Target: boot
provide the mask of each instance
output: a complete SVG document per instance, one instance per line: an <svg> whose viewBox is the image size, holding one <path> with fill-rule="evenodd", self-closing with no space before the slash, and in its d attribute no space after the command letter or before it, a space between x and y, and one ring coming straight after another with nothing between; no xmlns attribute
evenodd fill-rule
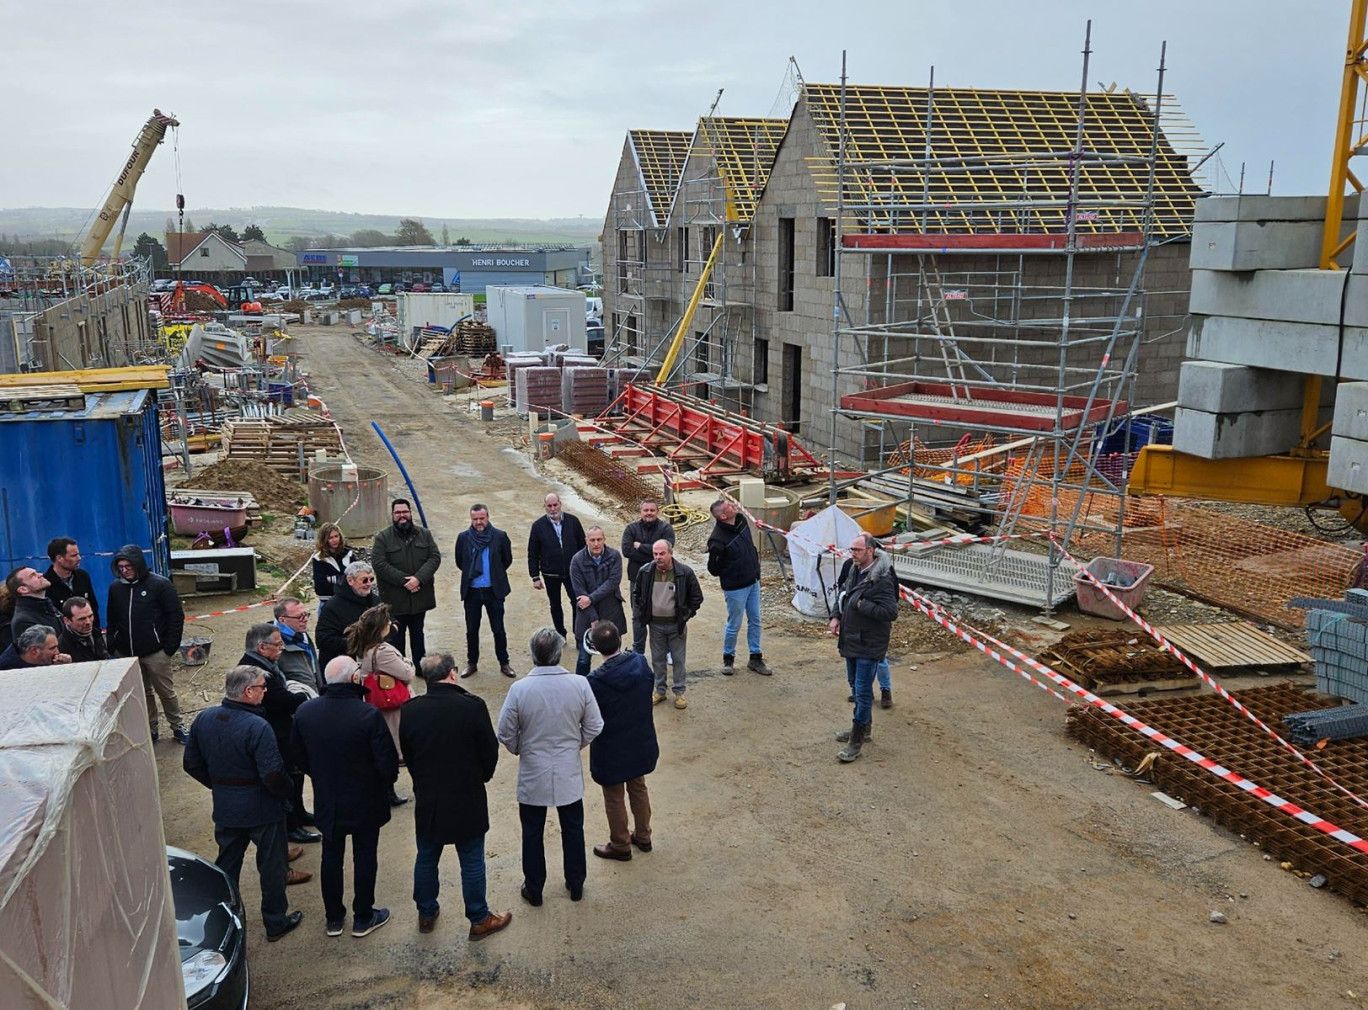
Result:
<svg viewBox="0 0 1368 1010"><path fill-rule="evenodd" d="M769 676L773 673L765 663L762 653L751 653L747 666L749 670L764 676Z"/></svg>
<svg viewBox="0 0 1368 1010"><path fill-rule="evenodd" d="M734 655L730 654L723 654L722 661L722 668L721 672L726 676L731 676L734 672Z"/></svg>
<svg viewBox="0 0 1368 1010"><path fill-rule="evenodd" d="M887 710L893 706L893 698L891 689L883 689L881 693L880 707Z"/></svg>
<svg viewBox="0 0 1368 1010"><path fill-rule="evenodd" d="M862 740L864 744L872 743L872 722L864 724L864 732ZM851 730L843 730L834 735L837 742L848 742L851 738Z"/></svg>
<svg viewBox="0 0 1368 1010"><path fill-rule="evenodd" d="M850 738L845 748L838 752L838 760L842 763L851 763L860 757L862 745L865 739L865 734L868 724L852 723Z"/></svg>

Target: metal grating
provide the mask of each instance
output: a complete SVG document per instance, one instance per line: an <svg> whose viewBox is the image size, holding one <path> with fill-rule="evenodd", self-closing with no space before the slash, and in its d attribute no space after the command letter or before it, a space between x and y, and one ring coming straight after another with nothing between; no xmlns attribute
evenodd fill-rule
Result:
<svg viewBox="0 0 1368 1010"><path fill-rule="evenodd" d="M856 214L870 231L895 230L907 222L881 216L876 208L922 204L945 205L918 215L922 231L960 233L1067 231L1071 149L1075 146L1078 108L1077 93L935 88L931 96L929 149L927 88L849 86L846 93L847 171L846 202L864 206ZM1083 148L1087 154L1080 169L1078 231L1099 233L1141 229L1152 133L1152 111L1140 95L1121 92L1087 94ZM1198 189L1188 168L1188 158L1176 151L1162 127L1155 173L1154 231L1161 238L1188 236ZM822 199L834 207L838 184L835 162L841 117L841 91L838 85L807 84L804 91L807 108L827 149L825 156L808 160ZM929 160L942 166L925 170L909 163Z"/></svg>
<svg viewBox="0 0 1368 1010"><path fill-rule="evenodd" d="M748 119L732 117L705 117L700 120L694 151L712 158L726 193L726 220L749 224L754 215L756 204L766 184L780 143L788 127L788 119Z"/></svg>
<svg viewBox="0 0 1368 1010"><path fill-rule="evenodd" d="M1039 606L1045 600L1049 571L1048 556L996 547L985 543L893 553L892 560L897 577L919 585L929 585L1029 606ZM1066 560L1062 560L1055 575L1050 606L1057 606L1074 594L1074 577L1080 569Z"/></svg>
<svg viewBox="0 0 1368 1010"><path fill-rule="evenodd" d="M636 163L639 170L654 224L658 227L666 227L670 207L681 178L687 158L692 135L691 131L630 130L629 137Z"/></svg>
<svg viewBox="0 0 1368 1010"><path fill-rule="evenodd" d="M1073 707L1067 717L1068 733L1104 754L1134 768L1149 754L1158 754L1146 776L1166 792L1194 806L1230 830L1238 832L1280 860L1290 861L1300 871L1325 874L1330 888L1360 902L1368 902L1368 856L1299 821L1152 742L1099 709ZM1368 813L1309 769L1221 697L1207 694L1129 704L1126 711L1159 731L1293 803L1361 837L1368 836ZM1267 725L1276 725L1287 715L1334 704L1285 683L1232 693ZM1361 796L1368 795L1368 740L1336 741L1315 754L1315 763L1344 787Z"/></svg>

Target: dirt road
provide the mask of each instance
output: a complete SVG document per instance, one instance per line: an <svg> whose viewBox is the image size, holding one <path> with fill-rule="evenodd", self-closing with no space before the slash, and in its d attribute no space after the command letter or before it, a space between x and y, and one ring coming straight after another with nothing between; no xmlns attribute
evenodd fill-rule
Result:
<svg viewBox="0 0 1368 1010"><path fill-rule="evenodd" d="M442 866L444 914L434 935L419 935L411 897L412 805L400 808L382 834L378 901L395 911L395 922L366 940L326 939L316 881L289 892L306 917L301 929L279 944L265 944L253 874L245 871L255 1007L784 1007L1047 1007L1260 1008L1352 1004L1368 995L1368 919L1344 899L1316 890L1191 810L1173 811L1066 737L1062 704L973 652L932 662L896 657L894 709L874 712L875 741L855 765L838 765L833 732L849 719L844 679L832 643L783 630L792 618L775 613L764 647L776 676L717 676L723 611L715 580L705 579L706 608L691 627L689 710L656 709L663 758L649 782L655 814L655 851L623 864L592 859L583 902L574 905L556 884L554 827L547 830L553 870L543 908L521 903L514 757L504 753L489 791L493 824L487 839L490 903L516 914L509 930L477 945L466 941L456 860L449 852ZM407 463L446 559L438 576L440 609L429 618L428 645L463 654L463 630L449 550L473 500L489 504L493 523L511 532L517 558L508 612L515 667L527 669L527 635L546 620L545 601L525 576L523 546L548 485L511 446L340 329L301 330L302 355L314 385L345 429L355 459L390 471L392 492L401 484L367 422L379 419ZM159 744L168 842L213 856L209 794L180 771L178 747ZM567 510L606 522L612 542L624 519L578 493L566 498ZM497 713L509 682L484 671L467 683ZM591 843L607 839L601 796L590 782L585 827ZM216 623L215 634L234 642L247 618ZM237 655L226 643L212 657L219 672ZM297 864L316 871L317 849ZM1230 922L1208 922L1218 909Z"/></svg>

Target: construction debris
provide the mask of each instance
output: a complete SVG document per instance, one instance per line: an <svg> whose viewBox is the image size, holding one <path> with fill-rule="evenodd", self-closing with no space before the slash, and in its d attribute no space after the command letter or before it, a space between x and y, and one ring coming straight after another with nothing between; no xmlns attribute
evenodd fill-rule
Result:
<svg viewBox="0 0 1368 1010"><path fill-rule="evenodd" d="M1072 631L1037 656L1040 661L1099 695L1126 693L1142 688L1160 690L1194 686L1197 676L1169 653L1161 649L1142 633L1119 629Z"/></svg>

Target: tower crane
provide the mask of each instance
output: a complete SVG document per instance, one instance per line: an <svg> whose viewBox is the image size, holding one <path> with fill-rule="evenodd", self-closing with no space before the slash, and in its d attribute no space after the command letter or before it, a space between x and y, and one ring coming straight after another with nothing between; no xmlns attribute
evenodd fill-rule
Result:
<svg viewBox="0 0 1368 1010"><path fill-rule="evenodd" d="M122 167L81 245L80 258L82 266L91 266L96 262L117 218L123 217L112 255L117 259L120 251L136 187L156 147L162 143L167 129L180 126L175 118L155 109L151 116L142 127L133 144L132 152Z"/></svg>

